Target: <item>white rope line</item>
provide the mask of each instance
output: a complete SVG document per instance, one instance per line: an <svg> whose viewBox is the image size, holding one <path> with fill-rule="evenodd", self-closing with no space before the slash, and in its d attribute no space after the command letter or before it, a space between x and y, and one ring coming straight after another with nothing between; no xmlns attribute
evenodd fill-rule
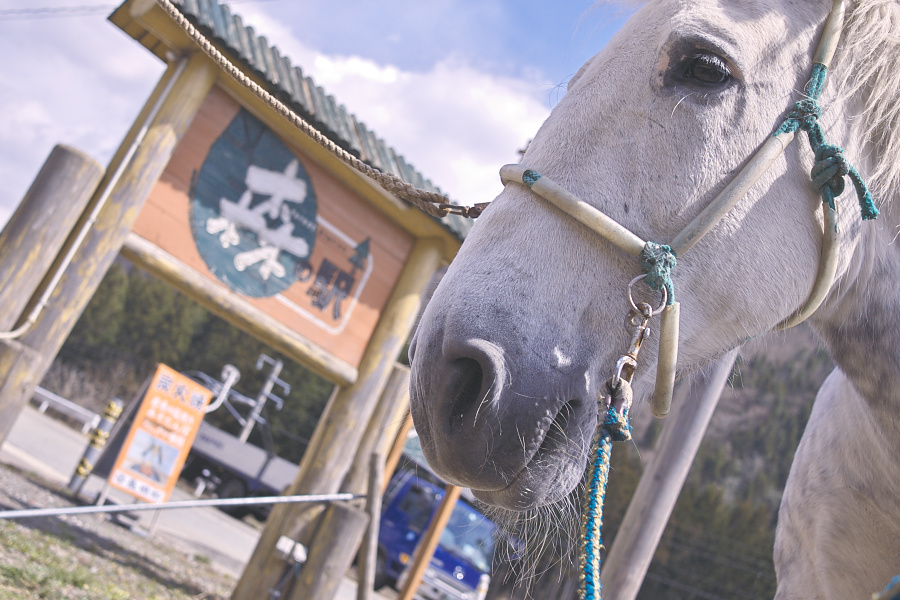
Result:
<svg viewBox="0 0 900 600"><path fill-rule="evenodd" d="M407 183L392 173L384 172L369 165L337 145L286 105L254 81L217 49L209 39L204 36L170 0L156 0L158 4L185 32L198 47L233 79L248 89L292 124L341 161L373 180L386 190L407 201L430 215L441 218L456 211L451 208L452 203L448 197L442 194L421 189ZM465 211L465 207L458 207Z"/></svg>

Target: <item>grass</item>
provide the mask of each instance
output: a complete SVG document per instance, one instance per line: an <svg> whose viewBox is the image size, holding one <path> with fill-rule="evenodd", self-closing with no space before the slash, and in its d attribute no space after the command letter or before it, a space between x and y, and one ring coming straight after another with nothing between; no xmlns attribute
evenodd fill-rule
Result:
<svg viewBox="0 0 900 600"><path fill-rule="evenodd" d="M189 582L175 581L168 577L165 565L157 565L131 557L123 560L120 552L110 552L92 543L79 545L76 528L58 522L58 531L51 532L14 523L0 523L0 600L196 600L201 598L211 599L220 597L205 593ZM209 565L209 558L196 554L192 561L199 569Z"/></svg>
<svg viewBox="0 0 900 600"><path fill-rule="evenodd" d="M19 599L30 598L51 599L66 598L70 591L91 589L92 584L96 585L96 578L89 569L72 561L70 557L75 554L75 549L70 540L61 537L55 538L42 532L26 529L11 523L3 523L0 529L0 539L6 564L0 565L0 598Z"/></svg>

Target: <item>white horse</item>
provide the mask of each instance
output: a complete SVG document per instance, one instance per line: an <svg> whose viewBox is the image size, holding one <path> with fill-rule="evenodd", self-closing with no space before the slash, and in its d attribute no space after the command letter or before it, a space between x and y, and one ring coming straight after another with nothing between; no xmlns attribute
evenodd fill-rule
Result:
<svg viewBox="0 0 900 600"><path fill-rule="evenodd" d="M628 342L626 286L640 271L636 261L542 200L523 185L508 185L476 223L428 307L412 346L412 411L428 462L447 480L471 488L481 500L531 518L532 511L559 510L582 476L597 418L596 399ZM850 190L841 197L837 223L841 234L836 281L810 322L839 365L821 390L790 475L780 513L775 554L779 598L865 599L900 570L900 243L896 242L900 215L894 199L900 189L900 2L896 0L850 1L842 38L823 94L821 123L828 142L841 146L868 183L883 214L878 221L861 222ZM543 174L647 240L666 243L703 209L783 120L808 80L813 52L831 6L831 0L660 0L644 4L607 47L583 66L523 157L522 165ZM804 135L795 141L726 217L683 258L673 273L682 315L678 374L687 375L751 338L765 334L804 303L816 276L822 237L822 203L809 175L813 159ZM644 345L634 383L635 399L647 398L653 384L656 344Z"/></svg>

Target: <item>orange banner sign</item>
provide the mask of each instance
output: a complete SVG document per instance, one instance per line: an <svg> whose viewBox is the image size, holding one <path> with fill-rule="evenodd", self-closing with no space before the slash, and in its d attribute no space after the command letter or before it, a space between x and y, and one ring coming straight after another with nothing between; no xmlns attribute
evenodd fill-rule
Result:
<svg viewBox="0 0 900 600"><path fill-rule="evenodd" d="M147 502L158 503L167 501L178 478L213 393L187 377L164 365L160 364L142 400L134 421L109 477L109 485Z"/></svg>

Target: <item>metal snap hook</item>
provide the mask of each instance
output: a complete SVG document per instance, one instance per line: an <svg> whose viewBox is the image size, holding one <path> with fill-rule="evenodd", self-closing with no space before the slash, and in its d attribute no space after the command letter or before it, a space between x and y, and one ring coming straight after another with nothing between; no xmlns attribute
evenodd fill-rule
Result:
<svg viewBox="0 0 900 600"><path fill-rule="evenodd" d="M628 299L631 307L636 314L644 314L635 302L632 295L632 289L635 283L643 279L648 275L643 274L632 279L628 285ZM654 316L662 312L666 305L668 298L667 290L663 287L661 291L663 295L662 301L658 308L651 311L648 317Z"/></svg>

